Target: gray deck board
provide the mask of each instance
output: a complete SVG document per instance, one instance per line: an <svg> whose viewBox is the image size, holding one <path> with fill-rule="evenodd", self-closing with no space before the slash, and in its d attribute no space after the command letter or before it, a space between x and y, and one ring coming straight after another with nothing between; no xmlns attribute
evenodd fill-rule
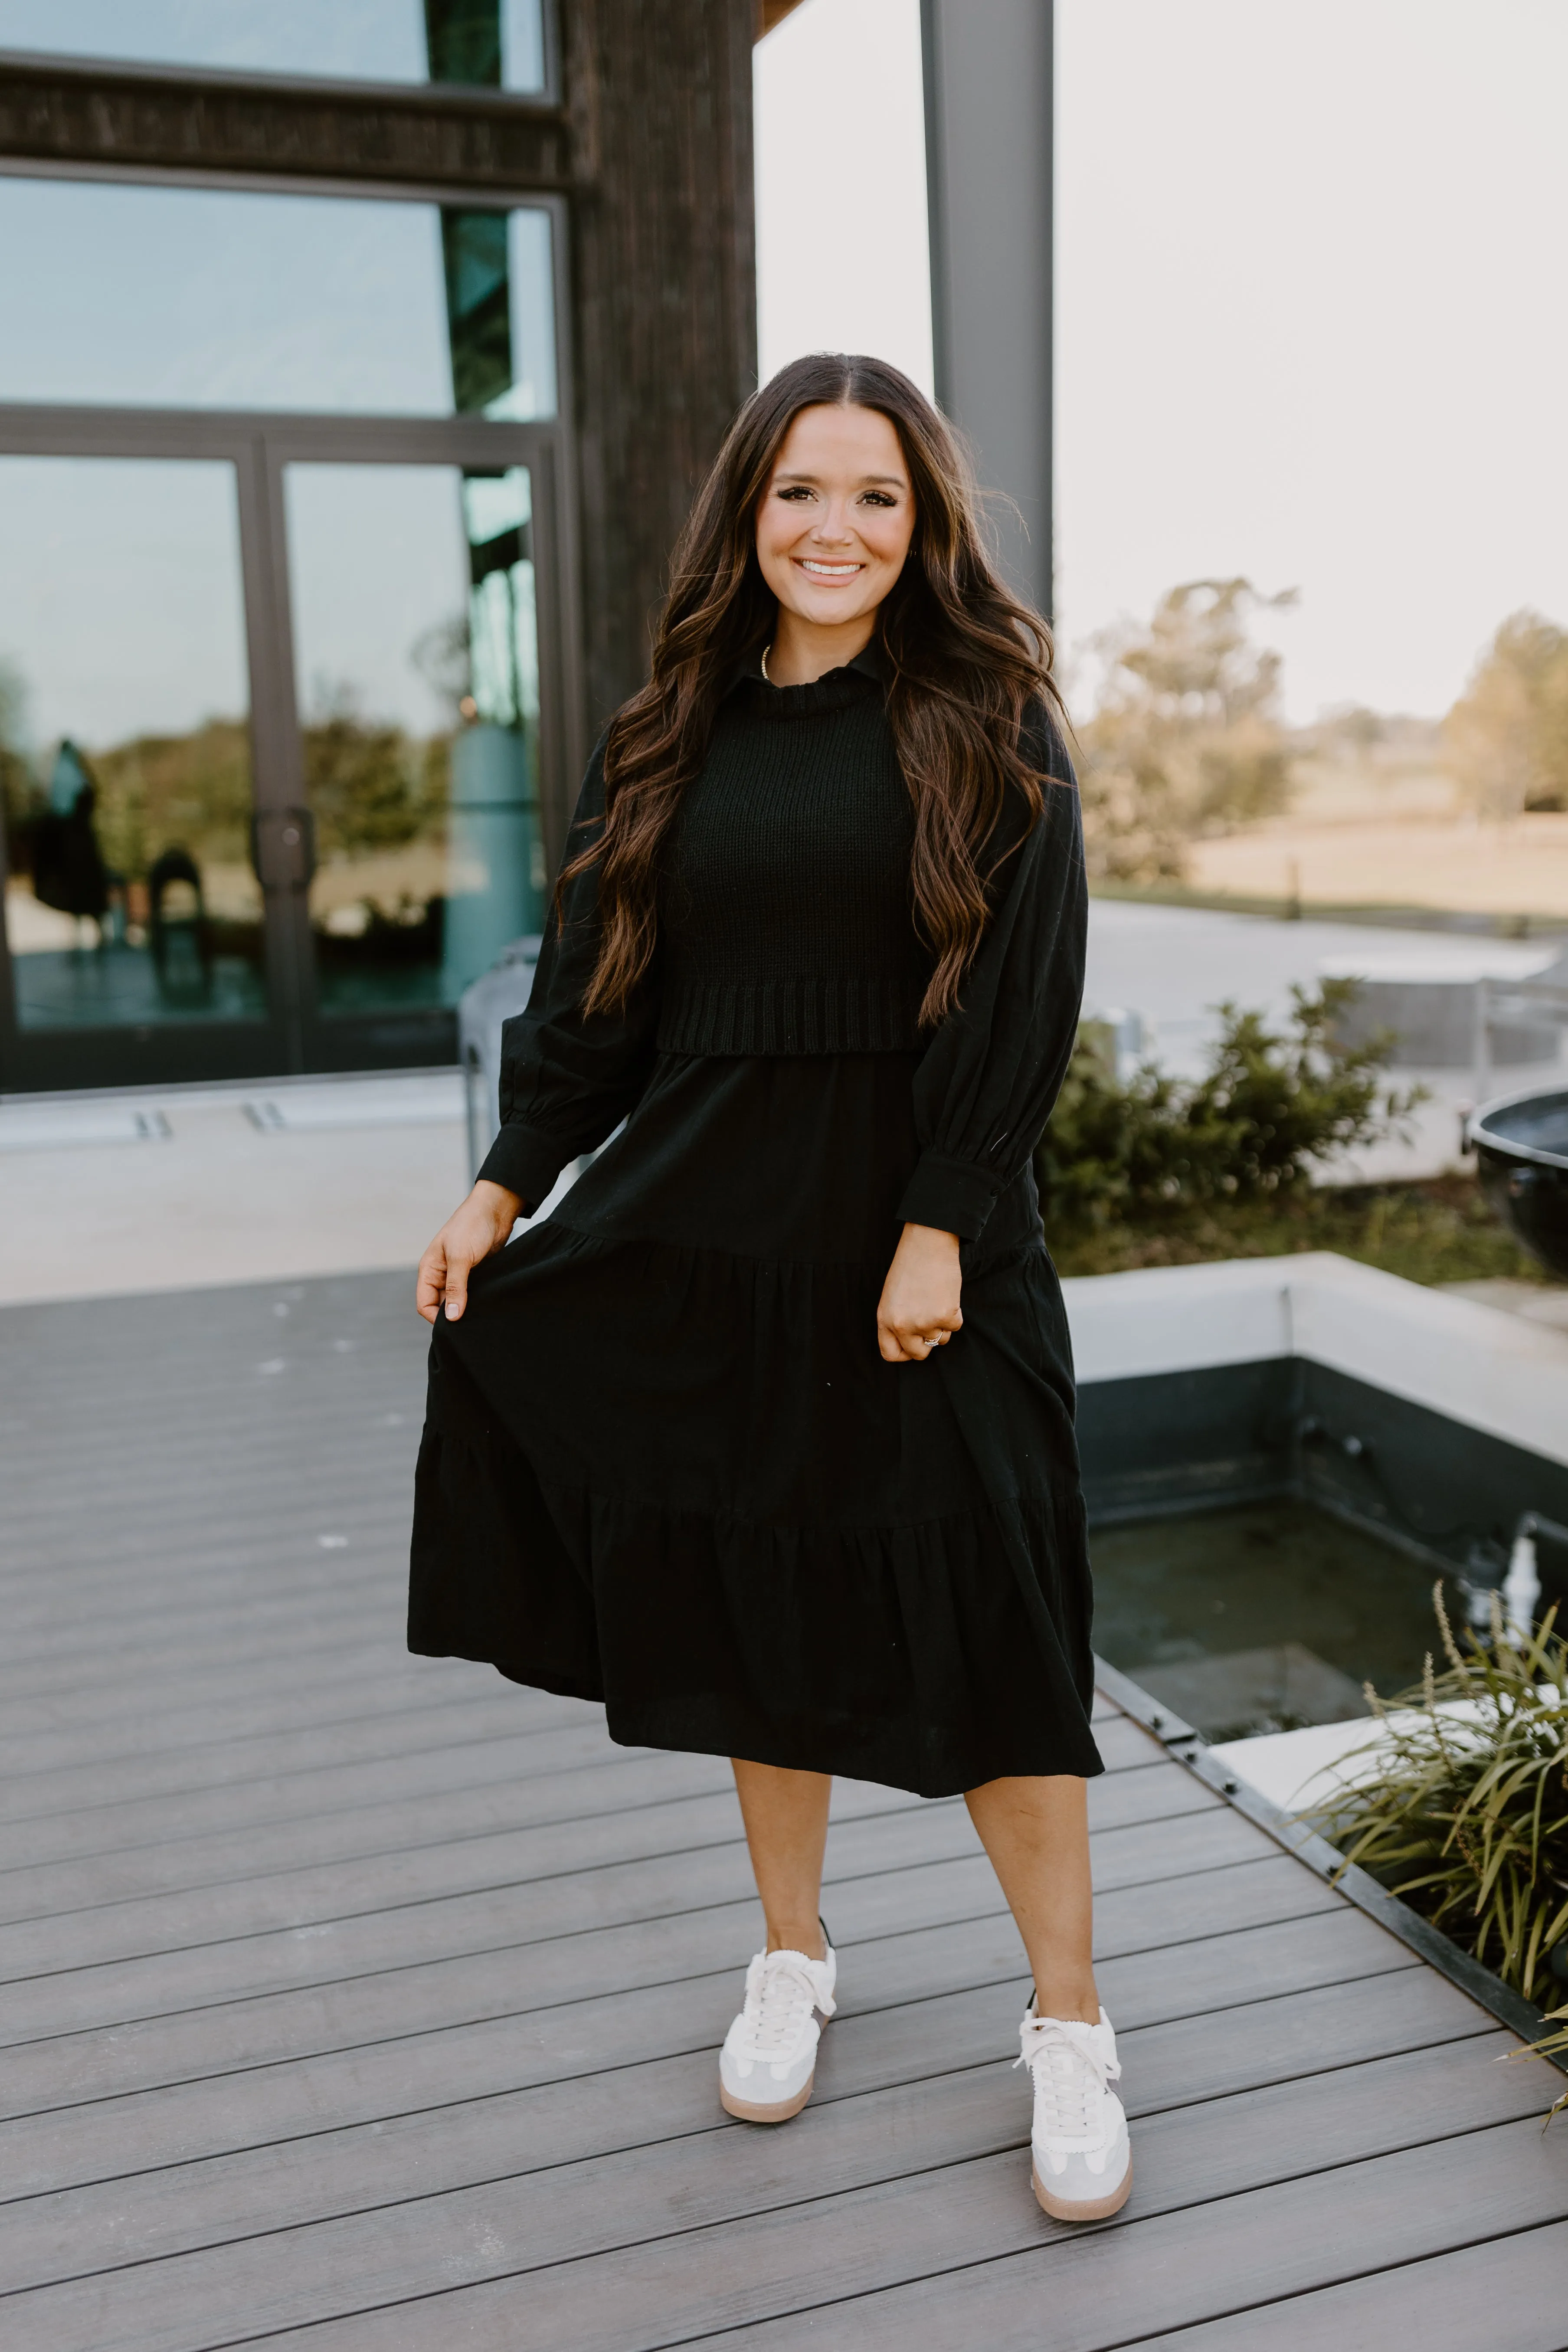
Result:
<svg viewBox="0 0 1568 2352"><path fill-rule="evenodd" d="M328 1926L304 1938L285 1933L34 1979L5 1991L5 2015L22 2042L117 2027L116 2048L128 2029L149 2021L237 2002L245 2008L227 2021L233 2032L247 2037L276 2024L282 2048L298 2051L297 2029L289 2017L308 2005L314 2024L333 2012L325 1991L438 1962L514 1950L531 1936L531 1889L495 1891L449 1903L415 1906ZM1277 1856L1180 1882L1169 1889L1155 1921L1141 1887L1109 1892L1099 1904L1096 1933L1101 1960L1124 1958L1152 1942L1157 1954L1243 1929L1264 1929L1345 1909L1322 1885ZM991 1952L961 1921L948 1928L927 1922L904 1935L890 1961L903 1979L929 1951L938 1994L963 1984L965 1955ZM688 1948L662 1945L676 1967L668 1984L705 1973L718 1935L731 1936L722 1907L709 1913L699 1941ZM1345 1932L1337 1927L1300 1946L1300 1962L1317 1969L1340 1968ZM1256 1968L1293 1961L1268 1946L1235 1948L1235 1964ZM1361 1939L1363 1950L1379 1968L1410 1966L1407 1954ZM292 2009L264 2017L255 2007L265 1996L293 1993ZM166 2043L188 2066L196 2045L195 2037L174 2032ZM1004 1936L1002 1948L1010 1978L1022 1966L1016 1947ZM1189 1953L1179 1963L1182 1982L1193 1961ZM592 1970L595 1948L577 1954ZM133 2063L151 2063L144 2047ZM990 1919L1003 1917L993 1898ZM612 1963L626 1967L618 1947Z"/></svg>
<svg viewBox="0 0 1568 2352"><path fill-rule="evenodd" d="M719 1952L743 1968L755 1898L738 1891L742 1865L726 1855L728 1895L698 1911L680 1908L668 1891L669 1869L652 1871L652 1900L671 1907L606 1925L593 1921L592 1888L569 1930L487 1950L175 2014L146 2023L37 2040L12 2047L0 2081L0 2115L12 2116L213 2073L276 2063L301 2047L312 2053L418 2034L680 1980L707 1970ZM828 1885L835 1937L844 1947L941 1924L967 1926L977 1955L997 1939L1014 1974L1020 1969L1019 1947L983 1858L899 1870ZM1404 1949L1344 1906L1301 1921L1255 1928L1226 1956L1240 1991L1274 1983L1279 1968L1328 1963L1345 1974L1373 1974ZM1131 1933L1175 1968L1168 1922L1154 1924L1143 1906ZM892 1975L919 1968L921 1954L914 1947L893 1958ZM683 1861L682 1880L697 1872Z"/></svg>
<svg viewBox="0 0 1568 2352"><path fill-rule="evenodd" d="M148 1752L99 1759L0 1778L0 1821L21 1822L103 1804L172 1796L193 1802L206 1795L299 1780L309 1784L316 1776L406 1764L416 1770L416 1759L556 1730L603 1732L598 1712L577 1701L517 1692L498 1680L489 1695L480 1692L388 1711L383 1706L311 1727L208 1739ZM533 1710L514 1703L532 1695L544 1702Z"/></svg>
<svg viewBox="0 0 1568 2352"><path fill-rule="evenodd" d="M352 2005L311 1997L274 2004L261 2029L289 2055L258 2060L242 2042L250 2020L239 2008L217 2021L211 2073L195 2074L209 2014L198 2011L187 2034L118 2057L123 2034L78 2045L59 2103L0 2124L0 2176L20 2195L277 2141L315 2132L697 2051L711 2055L732 2011L736 1964L743 1956L744 1906L728 1919L715 1913L689 1969L653 1983L552 2000L531 2011L507 2001L468 2019L450 1994L431 2011L449 2021L380 2042L341 2038L359 2022ZM1415 1969L1413 1957L1385 1937L1370 1944L1341 1905L1326 1927L1322 1889L1293 1864L1258 1866L1267 1888L1237 1886L1254 1873L1218 1873L1234 1908L1217 1934L1184 1943L1179 1937L1220 1906L1194 1896L1183 1916L1153 1926L1113 1897L1100 1908L1101 1982L1124 2027L1192 2019L1235 2006L1237 1971L1244 1971L1253 2000ZM865 1938L857 1948L883 2004L918 2006L1002 1985L1009 2006L1021 2011L1026 1990L1021 1955L1010 1920L992 1917ZM833 2042L840 2053L856 2042L854 2001L847 1990ZM714 1969L713 1956L727 1941L734 1958ZM1138 1948L1117 1956L1118 1930ZM1269 1924L1241 1926L1262 1907ZM188 2069L170 2082L168 2065Z"/></svg>
<svg viewBox="0 0 1568 2352"><path fill-rule="evenodd" d="M235 1878L190 1894L127 1898L0 1927L0 1980L283 1927L302 1928L389 1905L513 1885L550 1845L547 1834L523 1829L339 1863L278 1870L249 1880ZM1268 1850L1269 1840L1221 1806L1156 1822L1107 1829L1097 1844L1097 1885L1106 1887L1182 1875ZM621 1903L626 1919L648 1917L647 1898L601 1872L602 1884L545 1885L536 1897L539 1918L586 1927L591 1913ZM966 1901L969 1879L988 1867L976 1851L929 1867L947 1873L947 1903ZM606 1819L595 1843L608 1849L646 1841L645 1826L630 1812ZM685 1869L666 1868L653 1910L679 1907ZM632 1871L633 1864L605 1864L606 1870Z"/></svg>
<svg viewBox="0 0 1568 2352"><path fill-rule="evenodd" d="M526 2282L526 2319L513 2341L590 2352L627 2352L657 2307L666 2342L681 2342L721 2304L731 2326L788 2308L799 2293L799 2209L809 2203L814 2291L842 2296L881 2287L916 2251L957 2261L1021 2252L1037 2239L1029 2211L997 2187L1016 2175L1028 2133L1005 2063L989 2064L813 2106L810 2124L780 2147L714 2128L673 2141L400 2203L391 2231L385 2207L169 2259L166 2272L141 2264L110 2287L116 2335L152 2352L193 2352L222 2331L237 2302L256 2335L412 2294L437 2271L450 2288L499 2277ZM1489 2062L1509 2042L1500 2032L1447 2053L1422 2052L1162 2114L1144 2122L1138 2139L1144 2217L1190 2206L1194 2169L1210 2200L1529 2116L1534 2085ZM107 2289L96 2279L16 2297L20 2343L60 2352L101 2352ZM898 2195L897 2228L867 2231L860 2209L868 2198L885 2214L888 2186ZM907 2149L937 2146L948 2161L910 2178ZM447 2324L466 2329L461 2296L455 2296Z"/></svg>
<svg viewBox="0 0 1568 2352"><path fill-rule="evenodd" d="M703 2053L712 2092L712 2053L733 2011L736 1966L711 1969L718 1936L727 1930L741 1956L746 1908L737 1905L731 1923L717 1914L702 1944L706 1969L657 1982L453 2023L391 2041L305 2049L316 2010L304 2003L290 2058L115 2094L96 2071L83 2099L0 2125L0 2177L16 2198L272 2143L524 2088L563 2084L681 2053ZM1340 1938L1297 1928L1321 1919L1323 1890L1297 1866L1257 1865L1272 1885L1272 1926L1250 1932L1250 1944L1218 1938L1148 1949L1150 1921L1122 1924L1146 1948L1102 1964L1102 1981L1124 2027L1194 2018L1234 2005L1234 1971L1244 1963L1255 2000L1416 1968L1405 1948L1347 1953ZM882 2002L921 2010L911 2027L923 2031L927 2004L987 1988L1007 1988L1003 2009L1024 2009L1023 1959L1006 1916L868 1939L858 1949ZM835 2052L854 2048L853 2012L835 2020ZM1219 1872L1228 1885L1251 1872ZM1102 1941L1118 1926L1102 1918Z"/></svg>
<svg viewBox="0 0 1568 2352"><path fill-rule="evenodd" d="M461 1702L462 1679L438 1670L426 1679L405 1672L400 1667L359 1686L325 1677L320 1689L300 1692L297 1681L287 1692L217 1703L208 1698L152 1717L133 1711L104 1724L100 1737L94 1725L0 1735L0 1786L16 1786L20 1802L32 1809L58 1773L62 1787L81 1771L141 1770L188 1773L195 1760L210 1756L215 1775L243 1773L252 1748L269 1747L274 1754L310 1754L311 1742L331 1742L342 1732L379 1741L406 1724L410 1746L418 1745L424 1719L447 1719ZM581 1720L583 1703L542 1693L521 1693L509 1727ZM492 1720L477 1706L475 1722ZM321 1760L330 1769L331 1753Z"/></svg>
<svg viewBox="0 0 1568 2352"><path fill-rule="evenodd" d="M1141 2339L1140 2352L1360 2352L1361 2347L1417 2347L1423 2352L1562 2352L1568 2336L1564 2315L1564 2282L1568 2280L1568 2221L1525 2229L1474 2246L1183 2330Z"/></svg>
<svg viewBox="0 0 1568 2352"><path fill-rule="evenodd" d="M18 2352L205 2352L251 2341L330 2352L445 2352L447 2346L647 2352L663 2345L1082 2347L1157 2342L1164 2352L1320 2352L1400 2341L1415 2311L1426 2352L1484 2339L1499 2352L1561 2352L1540 2300L1568 2262L1568 2132L1537 2127L1556 2083L1537 2067L1493 2063L1509 2040L1479 2009L1194 1779L1101 1694L1094 1709L1108 1770L1091 1788L1100 1981L1119 2029L1138 2155L1134 2196L1114 2226L1077 2234L1044 2220L1027 2190L1027 2095L1007 2063L1027 1983L1021 1947L963 1806L847 1782L837 1790L824 1893L842 1972L812 2106L784 2134L731 2124L716 2106L713 2058L754 1936L756 1906L723 1760L614 1748L596 1708L507 1686L481 1667L408 1659L402 1646L402 1568L425 1344L400 1275L0 1311L0 1370L26 1361L0 1425L0 2339Z"/></svg>
<svg viewBox="0 0 1568 2352"><path fill-rule="evenodd" d="M985 2274L930 2270L916 2283L833 2306L832 2323L859 2352L891 2352L917 2342L924 2352L960 2352L973 2345L976 2311L984 2311L987 2348L1008 2352L1102 2352L1182 2326L1314 2291L1563 2218L1568 2199L1563 2169L1533 2116L1489 2130L1474 2130L1214 2200L1128 2219L1118 2228L1047 2243L993 2263ZM280 2336L281 2344L382 2352L422 2342L396 2313L343 2328L321 2327ZM726 2352L793 2352L822 2344L824 2311L803 2306L795 2315L725 2334ZM485 2334L477 2295L462 2315L466 2352L505 2338ZM686 2342L713 2346L712 2333ZM446 2325L458 2318L454 2296ZM897 2192L873 2192L892 2204Z"/></svg>
<svg viewBox="0 0 1568 2352"><path fill-rule="evenodd" d="M0 2293L80 2273L82 2245L110 2247L113 2264L140 2262L392 2204L715 2134L731 2145L713 2111L710 2050L705 2047L620 2068L185 2164L177 2202L159 2170L38 2197L14 2211L0 2256ZM1121 2039L1141 2092L1138 2115L1321 2074L1325 2037L1339 2066L1440 2046L1488 2030L1463 1998L1425 1974L1399 1975L1283 1996L1247 2007L1129 2029ZM947 1997L938 2040L924 2001L866 2013L827 2037L812 2111L931 2078L995 2067L1017 2013L1018 1988L1006 1983ZM1016 2101L1006 2101L1016 2138Z"/></svg>
<svg viewBox="0 0 1568 2352"><path fill-rule="evenodd" d="M168 1825L178 1835L222 1825L237 1830L262 1820L306 1817L321 1810L323 1786L343 1804L393 1790L403 1782L418 1789L441 1786L445 1776L472 1769L476 1758L501 1757L526 1741L555 1737L564 1756L579 1742L596 1768L608 1773L625 1756L607 1759L600 1710L571 1700L547 1701L547 1710L531 1721L514 1701L525 1696L500 1687L492 1702L476 1698L363 1717L291 1734L253 1737L0 1779L0 1843L25 1859L35 1833L56 1856L73 1850L91 1831L81 1824L97 1812L117 1833L140 1803L153 1822L157 1801L169 1800ZM1108 1773L1145 1767L1150 1743L1142 1727L1121 1717L1105 1724L1100 1741ZM559 1766L543 1749L519 1755L518 1779ZM7 1835L13 1824L20 1834L13 1846ZM497 1762L495 1778L514 1767Z"/></svg>
<svg viewBox="0 0 1568 2352"><path fill-rule="evenodd" d="M367 1803L333 1803L205 1832L174 1825L167 1817L148 1826L106 1822L83 1853L47 1859L9 1853L0 1831L0 1925L132 1898L216 1885L233 1876L239 1857L247 1877L375 1856L520 1830L542 1819L583 1821L597 1806L636 1802L646 1777L664 1787L651 1759L629 1757L619 1788L574 1790L574 1774L603 1759L603 1732L597 1760L586 1744L541 1769L520 1741L510 1763L480 1774L472 1761L443 1789L434 1770L419 1791L388 1792ZM1091 1827L1105 1830L1213 1811L1224 1801L1194 1780L1170 1774L1152 1759L1142 1770L1107 1775L1089 1786ZM733 1839L737 1824L729 1772L721 1759L707 1759L707 1783L722 1801L723 1833ZM968 1823L963 1809L950 1801L934 1817ZM543 1856L520 1874L531 1878L549 1872ZM680 1825L671 1824L672 1851L687 1842ZM885 1793L875 1810L891 1811L897 1801ZM970 1829L963 1843L977 1844Z"/></svg>

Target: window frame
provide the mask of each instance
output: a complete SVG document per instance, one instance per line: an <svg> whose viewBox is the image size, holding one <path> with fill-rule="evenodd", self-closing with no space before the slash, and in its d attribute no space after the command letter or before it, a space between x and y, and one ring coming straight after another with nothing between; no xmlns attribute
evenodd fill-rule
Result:
<svg viewBox="0 0 1568 2352"><path fill-rule="evenodd" d="M142 77L164 86L187 85L195 93L216 89L246 90L286 100L290 95L317 100L330 93L348 93L372 102L406 101L412 92L438 100L445 96L514 105L525 110L558 110L562 103L561 44L558 0L541 0L543 81L538 90L516 90L496 86L429 80L398 81L228 67L202 67L147 57L121 58L44 48L0 47L0 71L46 68L99 78Z"/></svg>

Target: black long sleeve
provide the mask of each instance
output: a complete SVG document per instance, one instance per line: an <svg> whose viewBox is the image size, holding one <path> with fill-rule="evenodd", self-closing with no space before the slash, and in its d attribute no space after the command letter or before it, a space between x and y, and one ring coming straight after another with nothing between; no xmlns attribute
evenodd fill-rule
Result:
<svg viewBox="0 0 1568 2352"><path fill-rule="evenodd" d="M900 1219L976 1239L1000 1191L1020 1172L1036 1148L1065 1076L1078 1026L1085 967L1087 887L1079 798L1069 757L1056 728L1041 717L1040 767L1047 774L1045 812L1004 869L1005 886L979 952L963 984L960 1004L937 1029L914 1076L916 1128L922 1152L898 1209Z"/></svg>
<svg viewBox="0 0 1568 2352"><path fill-rule="evenodd" d="M503 1025L500 1088L500 1130L480 1170L480 1178L502 1185L535 1209L543 1202L566 1163L602 1144L636 1103L652 1069L659 999L657 960L620 1012L584 1015L581 1009L598 954L602 933L595 866L566 886L563 920L551 909L527 1009ZM605 809L602 741L590 761L568 838L568 858L597 838Z"/></svg>

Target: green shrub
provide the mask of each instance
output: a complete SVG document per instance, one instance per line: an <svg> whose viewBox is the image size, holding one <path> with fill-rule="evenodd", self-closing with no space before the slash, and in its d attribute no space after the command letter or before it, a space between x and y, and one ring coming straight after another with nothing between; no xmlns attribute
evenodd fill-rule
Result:
<svg viewBox="0 0 1568 2352"><path fill-rule="evenodd" d="M1140 1268L1331 1251L1421 1284L1437 1285L1501 1278L1539 1286L1547 1281L1544 1272L1491 1213L1472 1175L1455 1172L1439 1177L1373 1186L1294 1186L1285 1192L1177 1205L1160 1214L1069 1224L1054 1216L1047 1235L1054 1262L1062 1276L1089 1276Z"/></svg>
<svg viewBox="0 0 1568 2352"><path fill-rule="evenodd" d="M1118 1078L1105 1034L1088 1023L1080 1032L1058 1102L1037 1154L1037 1175L1047 1224L1077 1227L1165 1220L1174 1209L1229 1200L1244 1202L1287 1194L1310 1185L1314 1163L1334 1151L1374 1141L1397 1127L1422 1097L1420 1088L1399 1093L1382 1083L1392 1039L1345 1049L1333 1041L1334 1022L1355 991L1352 981L1328 981L1313 994L1296 987L1285 1034L1271 1032L1262 1014L1221 1005L1222 1029L1202 1076L1179 1080L1147 1064L1126 1081Z"/></svg>

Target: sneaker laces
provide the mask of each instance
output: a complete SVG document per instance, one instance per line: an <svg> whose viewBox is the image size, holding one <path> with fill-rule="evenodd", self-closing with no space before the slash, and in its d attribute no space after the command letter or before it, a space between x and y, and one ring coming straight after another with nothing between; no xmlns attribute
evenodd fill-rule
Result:
<svg viewBox="0 0 1568 2352"><path fill-rule="evenodd" d="M1030 2014L1021 2022L1021 2053L1015 2065L1027 2065L1047 2112L1042 2119L1048 2137L1073 2139L1092 2137L1095 2128L1089 2107L1121 2074L1120 2062L1096 2047L1092 2038L1100 2029L1079 2020L1041 2019Z"/></svg>
<svg viewBox="0 0 1568 2352"><path fill-rule="evenodd" d="M746 2042L762 2056L777 2057L798 2042L814 2009L819 2008L826 2017L834 2014L834 1999L819 1990L805 1957L787 1952L773 1952L755 1955L748 1966L742 2017Z"/></svg>

